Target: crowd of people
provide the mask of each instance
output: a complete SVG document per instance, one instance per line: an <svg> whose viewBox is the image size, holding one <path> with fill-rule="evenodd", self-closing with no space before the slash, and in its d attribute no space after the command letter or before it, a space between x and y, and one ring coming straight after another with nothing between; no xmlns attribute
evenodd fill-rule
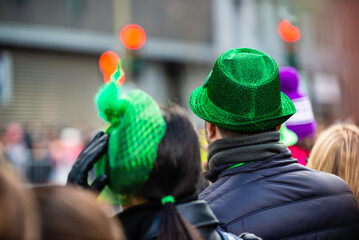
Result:
<svg viewBox="0 0 359 240"><path fill-rule="evenodd" d="M14 124L5 131L6 141L4 145L0 171L0 239L176 239L208 239L212 240L227 239L267 240L276 239L359 239L358 170L359 129L354 124L337 124L324 131L315 142L315 124L313 115L307 113L291 118L299 108L309 105L305 95L285 93L282 79L299 78L294 68L279 69L275 61L269 55L254 49L240 48L227 50L217 60L203 84L192 92L189 102L192 112L205 122L205 137L208 144L206 161L202 163L198 135L184 109L174 104L164 105L156 103L149 95L139 89L123 94L121 86L114 80L100 88L95 97L100 117L109 123L108 129L95 135L92 140L79 141L81 135L73 133L73 129L64 129L64 136L45 143L49 144L51 163L66 156L64 147L71 146L71 160L64 163L68 171L57 170L61 176L66 176L66 185L27 185L22 177L14 171L13 165L17 165L24 176L30 176L21 167L25 157L29 155L34 158L35 154L11 149L19 147L8 143L26 143L26 134L19 134L20 125ZM300 164L285 143L301 143L308 137L314 144ZM279 132L284 123L296 137L296 141L283 141L283 132ZM95 175L90 182L88 177L95 171ZM113 208L120 204L121 210ZM57 143L60 138L65 142Z"/></svg>
<svg viewBox="0 0 359 240"><path fill-rule="evenodd" d="M44 126L38 122L32 122L23 125L13 122L0 127L0 149L3 154L3 158L6 157L16 168L22 174L33 184L41 184L50 182L62 184L66 183L67 175L76 159L79 154L89 142L95 133L93 129L84 123L79 122L70 127L66 127Z"/></svg>

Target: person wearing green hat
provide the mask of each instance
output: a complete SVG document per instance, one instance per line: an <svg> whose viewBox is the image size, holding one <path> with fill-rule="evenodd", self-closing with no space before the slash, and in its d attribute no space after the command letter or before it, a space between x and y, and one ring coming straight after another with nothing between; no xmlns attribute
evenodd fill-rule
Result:
<svg viewBox="0 0 359 240"><path fill-rule="evenodd" d="M121 87L112 82L103 86L96 97L96 103L98 107L100 117L109 122L110 126L105 133L99 133L80 155L73 166L68 177L68 182L82 187L100 192L103 199L115 204L120 204L124 210L116 216L120 219L127 239L157 239L161 240L174 239L192 240L209 239L215 240L228 239L234 239L261 240L252 234L243 233L241 239L232 234L217 230L218 220L205 202L198 200L198 185L201 173L201 163L198 137L192 124L183 109L178 106L160 106L148 95L144 92L139 90L133 90L126 94L122 93ZM94 164L97 177L89 187L87 176Z"/></svg>
<svg viewBox="0 0 359 240"><path fill-rule="evenodd" d="M291 153L284 144L280 142L280 126L296 112L294 104L280 89L279 71L276 62L268 55L258 50L246 48L228 49L220 56L202 86L193 91L188 102L193 112L205 121L206 138L209 145L207 163L207 171L203 174L212 184L200 194L199 198L206 201L219 220L221 229L236 234L246 231L251 232L264 239L355 239L359 237L359 211L354 197L346 183L338 177L304 167L291 157Z"/></svg>

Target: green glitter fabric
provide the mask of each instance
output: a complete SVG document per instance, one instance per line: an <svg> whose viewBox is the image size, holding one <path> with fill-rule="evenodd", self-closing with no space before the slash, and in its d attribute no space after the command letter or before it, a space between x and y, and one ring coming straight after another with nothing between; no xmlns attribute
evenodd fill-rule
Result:
<svg viewBox="0 0 359 240"><path fill-rule="evenodd" d="M275 127L284 122L295 113L295 108L293 103L284 93L280 92L280 84L278 67L274 60L266 54L258 50L246 48L241 48L237 49L231 49L222 54L217 60L211 72L205 81L204 85L194 90L190 97L189 103L192 110L197 116L216 125L226 129L247 132L253 132L267 130Z"/></svg>
<svg viewBox="0 0 359 240"><path fill-rule="evenodd" d="M109 176L110 181L101 196L113 203L120 203L116 196L134 195L139 191L143 184L148 178L149 172L152 170L154 162L157 156L157 149L160 142L165 133L166 128L166 124L160 109L154 100L144 92L140 90L133 90L125 95L121 94L122 88L113 82L104 85L97 94L95 99L99 112L99 116L111 124L107 131L110 135L107 155L95 164L96 176L103 174Z"/></svg>

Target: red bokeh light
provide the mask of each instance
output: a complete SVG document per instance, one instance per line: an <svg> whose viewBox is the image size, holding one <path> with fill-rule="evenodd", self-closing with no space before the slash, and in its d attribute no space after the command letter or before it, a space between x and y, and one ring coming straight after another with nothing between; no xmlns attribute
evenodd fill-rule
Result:
<svg viewBox="0 0 359 240"><path fill-rule="evenodd" d="M123 45L127 48L133 50L141 48L145 43L146 41L146 34L143 28L136 24L131 24L127 25L121 30L120 35L120 39Z"/></svg>
<svg viewBox="0 0 359 240"><path fill-rule="evenodd" d="M109 82L111 79L111 75L117 70L120 59L120 58L115 52L111 51L105 51L100 57L99 62L99 66L104 78L105 83Z"/></svg>
<svg viewBox="0 0 359 240"><path fill-rule="evenodd" d="M286 41L289 42L295 42L299 40L301 36L300 34L300 30L296 27L292 26L290 22L287 20L282 20L279 24L278 28L278 32L281 38Z"/></svg>

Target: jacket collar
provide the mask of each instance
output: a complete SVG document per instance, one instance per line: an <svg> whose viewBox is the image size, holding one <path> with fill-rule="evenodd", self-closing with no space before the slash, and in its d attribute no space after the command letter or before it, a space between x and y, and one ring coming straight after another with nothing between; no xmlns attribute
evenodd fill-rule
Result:
<svg viewBox="0 0 359 240"><path fill-rule="evenodd" d="M280 131L268 131L270 132L259 133L248 136L235 138L229 138L219 139L215 141L209 145L208 158L209 168L225 164L230 164L235 165L239 163L247 163L249 162L265 160L279 153L283 152L287 148L284 144L280 142Z"/></svg>
<svg viewBox="0 0 359 240"><path fill-rule="evenodd" d="M147 203L146 204L142 204L131 207L119 213L117 216L120 220L122 224L124 232L126 236L126 239L141 239L141 238L151 225L153 221L154 217L162 208L161 204Z"/></svg>
<svg viewBox="0 0 359 240"><path fill-rule="evenodd" d="M162 214L162 206L158 204L153 204L149 203L132 207L120 213L118 216L121 221L123 225L126 236L129 239L156 239L161 218ZM212 227L214 230L218 225L218 220L208 206L205 201L201 200L197 200L176 205L177 210L179 211L184 218L197 228L208 227Z"/></svg>
<svg viewBox="0 0 359 240"><path fill-rule="evenodd" d="M261 169L272 168L272 167L281 166L294 163L298 163L297 159L292 158L292 155L289 149L285 148L282 152L275 155L269 158L251 163L247 163L241 166L229 169L233 164L229 163L215 166L209 170L204 173L204 177L209 181L214 182L218 179L229 175L236 174L244 172L248 172L257 171Z"/></svg>
<svg viewBox="0 0 359 240"><path fill-rule="evenodd" d="M209 227L210 225L214 229L217 227L219 222L204 200L198 200L196 201L190 202L182 204L176 205L177 210L179 211L181 215L195 227L198 228ZM162 214L162 212L158 212L154 218L153 223L145 234L142 239L153 239L157 237L160 222Z"/></svg>

